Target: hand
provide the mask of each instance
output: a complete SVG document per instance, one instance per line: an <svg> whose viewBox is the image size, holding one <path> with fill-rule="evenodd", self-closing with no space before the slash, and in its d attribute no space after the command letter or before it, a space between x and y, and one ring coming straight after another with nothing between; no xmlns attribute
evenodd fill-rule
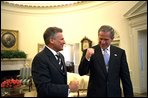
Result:
<svg viewBox="0 0 148 98"><path fill-rule="evenodd" d="M94 54L94 49L92 48L88 48L86 52L86 55L85 56L87 60L91 58L90 57Z"/></svg>
<svg viewBox="0 0 148 98"><path fill-rule="evenodd" d="M75 80L71 81L70 80L69 87L70 91L74 92L78 91L79 85L79 81L73 81Z"/></svg>

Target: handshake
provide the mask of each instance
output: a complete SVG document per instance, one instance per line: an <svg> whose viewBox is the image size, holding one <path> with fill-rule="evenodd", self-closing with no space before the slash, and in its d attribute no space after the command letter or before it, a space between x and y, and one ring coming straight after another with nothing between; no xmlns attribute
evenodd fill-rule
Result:
<svg viewBox="0 0 148 98"><path fill-rule="evenodd" d="M79 87L79 81L75 80L71 80L73 81L70 81L69 86L70 91L74 92L78 91Z"/></svg>

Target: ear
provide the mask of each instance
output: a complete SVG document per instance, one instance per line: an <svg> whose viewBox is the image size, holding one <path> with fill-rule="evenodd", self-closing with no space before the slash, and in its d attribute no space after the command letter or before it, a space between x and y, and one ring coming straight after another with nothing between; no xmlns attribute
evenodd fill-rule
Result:
<svg viewBox="0 0 148 98"><path fill-rule="evenodd" d="M49 41L50 43L54 43L54 39L52 38L50 38Z"/></svg>
<svg viewBox="0 0 148 98"><path fill-rule="evenodd" d="M114 40L114 37L111 37L112 40Z"/></svg>

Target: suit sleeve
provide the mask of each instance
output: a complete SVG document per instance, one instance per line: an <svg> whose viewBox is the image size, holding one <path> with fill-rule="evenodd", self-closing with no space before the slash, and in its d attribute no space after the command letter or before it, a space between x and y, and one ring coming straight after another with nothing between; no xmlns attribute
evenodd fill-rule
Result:
<svg viewBox="0 0 148 98"><path fill-rule="evenodd" d="M89 70L89 67L90 61L88 61L85 57L86 51L86 49L83 53L80 63L78 70L78 71L80 75L84 75L88 74Z"/></svg>
<svg viewBox="0 0 148 98"><path fill-rule="evenodd" d="M132 83L130 78L130 74L127 61L126 59L126 55L124 49L123 51L121 61L121 78L123 86L124 96L127 97L132 97L133 95L133 90Z"/></svg>

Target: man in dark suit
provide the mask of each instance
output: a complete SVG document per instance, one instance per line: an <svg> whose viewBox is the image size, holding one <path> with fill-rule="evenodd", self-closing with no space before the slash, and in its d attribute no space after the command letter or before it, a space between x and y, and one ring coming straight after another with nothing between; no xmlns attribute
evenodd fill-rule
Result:
<svg viewBox="0 0 148 98"><path fill-rule="evenodd" d="M88 91L87 96L90 97L120 97L122 96L122 92L120 82L122 82L122 85L125 98L126 97L132 97L133 95L133 89L131 81L130 76L128 65L126 58L126 55L125 50L122 49L118 47L112 46L111 43L114 38L114 29L110 26L106 25L102 25L104 26L101 26L99 30L98 29L99 44L90 48L89 48L83 52L83 56L82 56L80 64L78 70L80 75L84 75L89 73L90 77L88 87ZM106 61L105 53L106 54L107 54L108 61Z"/></svg>
<svg viewBox="0 0 148 98"><path fill-rule="evenodd" d="M45 43L45 48L34 57L32 64L32 72L33 80L35 84L37 91L37 96L40 97L68 97L68 93L71 91L77 91L78 89L78 82L76 81L71 81L68 86L67 83L67 73L65 65L64 57L63 56L59 51L63 50L63 46L65 43L64 38L62 34L62 29L57 27L51 27L47 28L43 35Z"/></svg>

